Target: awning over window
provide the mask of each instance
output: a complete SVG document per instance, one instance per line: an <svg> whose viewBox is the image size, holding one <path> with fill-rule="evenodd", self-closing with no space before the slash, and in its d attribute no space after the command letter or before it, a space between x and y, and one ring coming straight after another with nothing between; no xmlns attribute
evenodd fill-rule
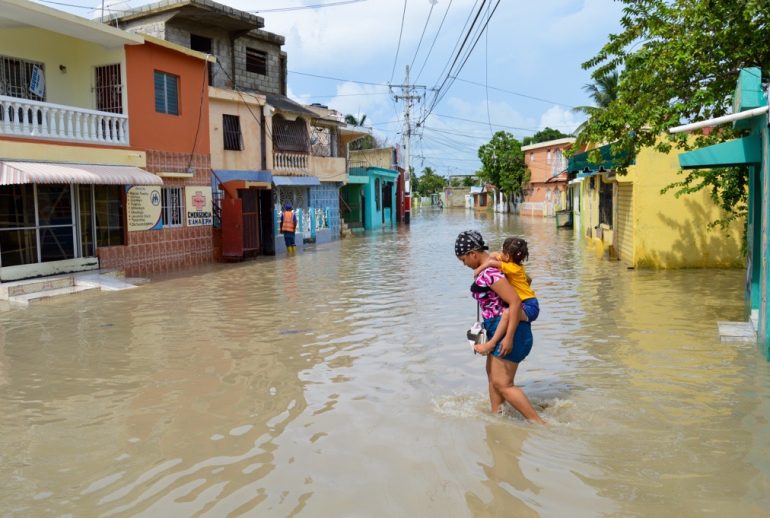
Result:
<svg viewBox="0 0 770 518"><path fill-rule="evenodd" d="M616 155L612 154L611 143L597 148L576 154L569 158L567 172L573 172L610 171L616 169L616 163L624 161L629 153L623 152ZM589 161L589 155L597 153L599 154L599 161L595 162Z"/></svg>
<svg viewBox="0 0 770 518"><path fill-rule="evenodd" d="M272 181L275 186L315 186L320 185L320 181L318 177L312 176L273 176Z"/></svg>
<svg viewBox="0 0 770 518"><path fill-rule="evenodd" d="M211 183L214 184L220 182L230 182L234 180L239 180L244 182L263 183L268 184L273 181L273 175L268 171L252 171L229 169L214 169L214 173L211 177ZM213 186L216 190L216 185Z"/></svg>
<svg viewBox="0 0 770 518"><path fill-rule="evenodd" d="M34 162L21 162L1 161L0 166L0 185L29 184L83 184L106 185L163 185L161 178L140 168L131 166L94 165Z"/></svg>
<svg viewBox="0 0 770 518"><path fill-rule="evenodd" d="M762 155L760 134L754 134L740 139L732 140L679 154L680 165L683 169L714 168L736 166L761 163Z"/></svg>

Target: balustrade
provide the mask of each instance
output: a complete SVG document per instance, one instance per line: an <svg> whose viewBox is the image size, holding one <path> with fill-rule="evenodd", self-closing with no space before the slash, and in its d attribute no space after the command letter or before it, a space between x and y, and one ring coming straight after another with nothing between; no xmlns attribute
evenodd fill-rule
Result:
<svg viewBox="0 0 770 518"><path fill-rule="evenodd" d="M295 153L278 152L274 153L273 168L275 170L287 170L299 172L308 172L309 168L309 158L307 154Z"/></svg>
<svg viewBox="0 0 770 518"><path fill-rule="evenodd" d="M0 135L6 135L47 139L67 140L110 145L129 145L127 115L85 109L0 95Z"/></svg>

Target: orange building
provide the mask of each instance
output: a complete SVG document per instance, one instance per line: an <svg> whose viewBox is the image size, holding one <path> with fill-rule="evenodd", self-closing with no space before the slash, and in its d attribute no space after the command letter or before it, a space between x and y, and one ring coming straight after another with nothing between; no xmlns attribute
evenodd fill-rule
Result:
<svg viewBox="0 0 770 518"><path fill-rule="evenodd" d="M208 92L208 65L216 58L144 34L144 45L125 46L130 146L146 153L146 170L162 178L163 186L154 188L128 187L126 197L127 232L124 245L98 249L101 268L121 268L134 275L162 271L213 261L212 225L213 221L210 162ZM140 217L134 213L140 212L140 197L156 207L149 216Z"/></svg>
<svg viewBox="0 0 770 518"><path fill-rule="evenodd" d="M519 204L519 213L525 215L548 216L554 216L556 212L567 207L566 195L567 177L566 173L567 165L567 159L563 153L574 144L575 138L563 138L529 145L521 148L525 156L525 162L531 174L530 181L525 185L523 202Z"/></svg>

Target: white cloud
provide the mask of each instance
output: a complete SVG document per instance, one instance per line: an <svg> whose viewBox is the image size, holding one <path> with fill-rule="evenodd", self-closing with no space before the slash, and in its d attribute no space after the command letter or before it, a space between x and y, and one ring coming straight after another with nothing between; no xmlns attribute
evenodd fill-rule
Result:
<svg viewBox="0 0 770 518"><path fill-rule="evenodd" d="M547 127L559 130L565 133L572 133L583 121L583 117L578 118L575 113L556 105L555 105L543 112L540 118L539 129L543 129Z"/></svg>

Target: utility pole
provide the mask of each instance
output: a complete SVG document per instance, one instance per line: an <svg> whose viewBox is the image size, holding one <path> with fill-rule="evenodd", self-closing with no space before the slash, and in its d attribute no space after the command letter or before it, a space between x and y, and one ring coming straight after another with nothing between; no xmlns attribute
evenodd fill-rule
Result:
<svg viewBox="0 0 770 518"><path fill-rule="evenodd" d="M414 131L412 127L411 114L411 110L413 102L422 100L425 96L416 93L418 89L425 90L425 86L415 85L410 84L410 67L406 64L405 73L405 81L403 85L390 85L391 92L395 88L400 89L402 93L394 95L395 101L404 100L404 124L403 139L405 172L404 205L404 223L410 224L411 206L411 172L410 168L411 154L411 137Z"/></svg>

